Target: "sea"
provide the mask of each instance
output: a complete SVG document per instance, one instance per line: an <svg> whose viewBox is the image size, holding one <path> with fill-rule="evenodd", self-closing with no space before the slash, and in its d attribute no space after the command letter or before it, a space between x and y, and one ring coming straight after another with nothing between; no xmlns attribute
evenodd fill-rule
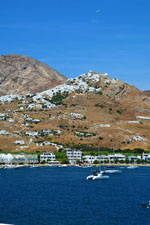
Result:
<svg viewBox="0 0 150 225"><path fill-rule="evenodd" d="M0 169L0 224L27 225L150 225L150 208L143 208L141 204L144 203L148 204L150 197L150 167L139 167L135 169L128 169L123 166L121 174L110 174L110 179L106 180L86 180L86 178L94 168L83 168L70 166L65 168L53 167L44 167L34 168L24 167L17 169Z"/></svg>

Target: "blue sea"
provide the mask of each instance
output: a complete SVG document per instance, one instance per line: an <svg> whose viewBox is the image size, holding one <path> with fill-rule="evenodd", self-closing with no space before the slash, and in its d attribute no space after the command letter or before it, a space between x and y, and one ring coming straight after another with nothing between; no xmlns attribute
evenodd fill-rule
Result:
<svg viewBox="0 0 150 225"><path fill-rule="evenodd" d="M17 225L150 225L150 209L141 207L141 203L146 202L147 204L150 199L150 167L138 167L140 168L130 170L126 168L122 169L122 174L110 174L110 180L86 180L86 176L91 173L91 168L87 168L69 167L65 168L51 167L42 167L40 168L33 168L5 169L0 169L0 223L5 223Z"/></svg>

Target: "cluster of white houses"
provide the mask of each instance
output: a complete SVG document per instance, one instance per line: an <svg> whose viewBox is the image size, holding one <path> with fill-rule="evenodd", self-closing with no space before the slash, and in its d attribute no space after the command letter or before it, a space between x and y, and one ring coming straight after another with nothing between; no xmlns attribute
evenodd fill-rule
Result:
<svg viewBox="0 0 150 225"><path fill-rule="evenodd" d="M0 164L12 163L13 164L34 164L39 162L46 162L57 163L55 154L54 153L44 152L41 154L39 159L37 154L26 154L22 153L18 154L10 154L1 153L0 156ZM67 149L66 150L66 156L68 159L70 164L74 164L80 161L80 162L84 162L89 164L93 164L95 161L99 161L103 163L106 162L114 162L117 160L118 162L122 162L126 160L127 159L125 155L121 154L116 154L102 155L96 156L90 155L82 156L82 151L78 150L79 151L73 151L73 150L69 148ZM141 160L150 161L150 154L148 153L143 153L142 155L136 156L133 155L128 157L128 160L134 162L132 161L136 162L139 158Z"/></svg>
<svg viewBox="0 0 150 225"><path fill-rule="evenodd" d="M106 162L116 162L114 161L122 162L126 160L127 158L125 155L121 154L117 154L101 155L97 156L87 155L82 157L82 153L79 149L79 151L72 151L71 149L67 149L66 153L67 155L68 160L69 158L69 163L73 164L77 162L77 160L82 161L80 162L85 162L89 164L93 164L95 161L99 161L103 163ZM141 154L143 155L136 156L132 155L128 157L128 160L136 162L138 159L143 160L150 161L150 154L146 153Z"/></svg>

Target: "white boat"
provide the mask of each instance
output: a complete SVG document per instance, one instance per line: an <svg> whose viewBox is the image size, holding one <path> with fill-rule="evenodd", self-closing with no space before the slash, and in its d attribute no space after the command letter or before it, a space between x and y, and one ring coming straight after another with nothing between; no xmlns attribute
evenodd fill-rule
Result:
<svg viewBox="0 0 150 225"><path fill-rule="evenodd" d="M61 164L63 165L58 165L58 167L62 168L66 168L68 166L65 164Z"/></svg>
<svg viewBox="0 0 150 225"><path fill-rule="evenodd" d="M126 168L128 169L133 169L138 168L138 166L132 165L131 165Z"/></svg>
<svg viewBox="0 0 150 225"><path fill-rule="evenodd" d="M90 165L83 165L78 167L85 168L89 168L93 166Z"/></svg>
<svg viewBox="0 0 150 225"><path fill-rule="evenodd" d="M123 172L121 170L117 170L107 169L109 170L104 170L103 173L106 174L121 174Z"/></svg>
<svg viewBox="0 0 150 225"><path fill-rule="evenodd" d="M85 179L90 180L96 180L105 179L109 179L109 176L103 175L104 174L103 171L93 171L93 174L92 174L86 177L88 178Z"/></svg>
<svg viewBox="0 0 150 225"><path fill-rule="evenodd" d="M14 224L10 224L0 223L0 225L12 225Z"/></svg>
<svg viewBox="0 0 150 225"><path fill-rule="evenodd" d="M94 176L95 175L90 174L92 175L87 176L86 179L88 180L92 180Z"/></svg>
<svg viewBox="0 0 150 225"><path fill-rule="evenodd" d="M29 167L31 168L37 168L40 167L35 164L34 164Z"/></svg>
<svg viewBox="0 0 150 225"><path fill-rule="evenodd" d="M7 169L15 169L20 168L18 166L10 164L7 165L2 168Z"/></svg>
<svg viewBox="0 0 150 225"><path fill-rule="evenodd" d="M94 173L86 177L87 180L100 180L109 179L109 176L105 175L104 174L104 170L103 172L100 168L100 156L99 159L99 170L95 170L92 172ZM100 153L100 149L98 149L99 151Z"/></svg>
<svg viewBox="0 0 150 225"><path fill-rule="evenodd" d="M99 173L95 176L94 176L92 180L100 180L109 179L109 176L105 175L103 175L103 171L102 173Z"/></svg>

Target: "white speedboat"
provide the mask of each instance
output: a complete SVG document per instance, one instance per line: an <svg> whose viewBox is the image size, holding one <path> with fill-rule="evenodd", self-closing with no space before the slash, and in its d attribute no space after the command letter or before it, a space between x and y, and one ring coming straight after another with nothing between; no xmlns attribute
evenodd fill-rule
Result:
<svg viewBox="0 0 150 225"><path fill-rule="evenodd" d="M35 164L34 164L29 167L31 168L37 168L40 167Z"/></svg>
<svg viewBox="0 0 150 225"><path fill-rule="evenodd" d="M93 166L90 165L83 165L79 167L83 168L89 168Z"/></svg>
<svg viewBox="0 0 150 225"><path fill-rule="evenodd" d="M14 224L10 224L0 223L0 225L12 225Z"/></svg>
<svg viewBox="0 0 150 225"><path fill-rule="evenodd" d="M123 172L121 170L117 170L107 169L109 170L104 170L103 173L106 174L119 174Z"/></svg>
<svg viewBox="0 0 150 225"><path fill-rule="evenodd" d="M94 175L93 180L100 180L109 179L109 176L105 176L101 174L97 175L99 176L95 176Z"/></svg>
<svg viewBox="0 0 150 225"><path fill-rule="evenodd" d="M86 179L88 180L92 180L94 176L95 175L90 174L92 175L87 176Z"/></svg>
<svg viewBox="0 0 150 225"><path fill-rule="evenodd" d="M109 179L109 176L105 175L104 175L103 171L93 171L93 174L92 174L86 177L88 178L85 179L90 180L100 180Z"/></svg>
<svg viewBox="0 0 150 225"><path fill-rule="evenodd" d="M97 174L97 175L93 177L93 180L100 180L109 179L109 176L105 175L103 175L103 171Z"/></svg>
<svg viewBox="0 0 150 225"><path fill-rule="evenodd" d="M89 175L85 178L88 180L93 180L93 176L94 177L98 175L98 173L101 173L99 172L101 171L93 170L91 175Z"/></svg>
<svg viewBox="0 0 150 225"><path fill-rule="evenodd" d="M126 168L128 169L133 169L138 168L138 166L132 165L131 165Z"/></svg>
<svg viewBox="0 0 150 225"><path fill-rule="evenodd" d="M109 179L109 176L105 175L104 174L104 170L103 172L100 168L100 158L99 161L99 170L95 170L92 172L94 173L86 177L87 180L100 180ZM100 153L100 149L98 149L99 151Z"/></svg>
<svg viewBox="0 0 150 225"><path fill-rule="evenodd" d="M65 164L61 164L63 165L58 165L58 167L62 168L66 168L68 166Z"/></svg>
<svg viewBox="0 0 150 225"><path fill-rule="evenodd" d="M7 165L2 168L6 169L15 169L20 168L18 166L10 164L11 165Z"/></svg>

